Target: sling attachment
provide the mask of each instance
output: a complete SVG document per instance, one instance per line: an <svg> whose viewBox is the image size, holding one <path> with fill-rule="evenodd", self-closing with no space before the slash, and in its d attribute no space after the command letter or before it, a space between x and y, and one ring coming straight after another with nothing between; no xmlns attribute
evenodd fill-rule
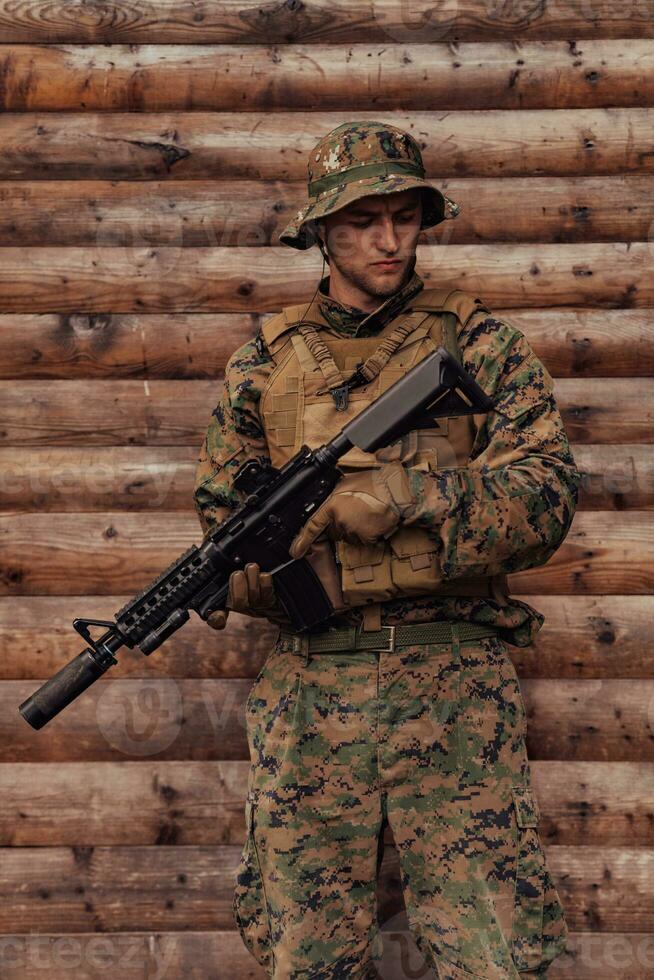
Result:
<svg viewBox="0 0 654 980"><path fill-rule="evenodd" d="M302 336L309 350L316 360L326 383L326 388L317 393L321 394L328 389L339 412L347 409L350 389L372 381L386 365L391 357L400 347L408 335L416 329L416 323L409 321L396 327L391 333L384 337L378 347L364 362L360 363L348 380L344 378L327 346L320 337L314 325L308 322L300 324L297 329Z"/></svg>

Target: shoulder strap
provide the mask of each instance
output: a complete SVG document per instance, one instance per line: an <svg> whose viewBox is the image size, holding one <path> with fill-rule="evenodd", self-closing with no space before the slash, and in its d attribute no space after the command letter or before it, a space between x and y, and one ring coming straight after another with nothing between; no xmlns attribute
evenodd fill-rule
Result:
<svg viewBox="0 0 654 980"><path fill-rule="evenodd" d="M481 299L474 297L474 294L457 288L445 287L425 289L420 292L411 303L412 309L421 310L437 311L441 310L455 313L459 321L463 324L477 311L491 312L485 305Z"/></svg>
<svg viewBox="0 0 654 980"><path fill-rule="evenodd" d="M413 309L429 311L442 314L442 323L434 323L434 328L442 339L443 346L461 363L461 359L457 341L459 331L457 326L457 322L463 327L474 314L478 312L491 313L490 309L484 305L481 299L476 297L472 293L456 288L444 287L422 290L411 304Z"/></svg>
<svg viewBox="0 0 654 980"><path fill-rule="evenodd" d="M306 303L287 307L264 322L259 330L273 358L280 348L285 345L289 338L287 334L300 323L308 323L319 329L325 325L319 320L311 318L303 318L303 314L308 311Z"/></svg>

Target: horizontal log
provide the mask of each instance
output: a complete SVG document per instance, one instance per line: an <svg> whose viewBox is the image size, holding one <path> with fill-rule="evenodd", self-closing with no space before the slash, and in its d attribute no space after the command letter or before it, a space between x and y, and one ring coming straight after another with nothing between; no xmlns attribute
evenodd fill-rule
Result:
<svg viewBox="0 0 654 980"><path fill-rule="evenodd" d="M522 680L521 685L527 711L529 758L580 760L585 761L654 761L654 731L652 713L654 702L654 688L651 681L611 680L598 679L585 681L563 680Z"/></svg>
<svg viewBox="0 0 654 980"><path fill-rule="evenodd" d="M111 513L59 514L55 525L48 514L0 515L0 536L5 547L0 566L0 595L50 595L111 594L139 590L200 536L199 522L192 514L109 512ZM602 512L578 512L565 541L545 565L511 574L510 581L517 594L532 590L537 582L539 591L548 594L644 594L654 591L654 525L650 513L637 511L615 515Z"/></svg>
<svg viewBox="0 0 654 980"><path fill-rule="evenodd" d="M577 762L539 761L531 763L533 783L541 812L539 831L543 841L554 844L603 845L651 845L654 814L654 763Z"/></svg>
<svg viewBox="0 0 654 980"><path fill-rule="evenodd" d="M651 626L654 616L654 595L565 595L521 594L520 599L544 614L545 621L532 646L523 649L508 644L507 651L520 678L644 679L654 677L654 660L651 656ZM0 598L0 679L36 680L54 674L80 651L80 637L71 627L74 617L110 619L127 603L129 596L6 596ZM266 620L231 613L224 633L217 634L195 617L166 642L156 657L150 658L124 651L120 656L120 676L145 677L150 675L189 678L256 677L273 642L277 629Z"/></svg>
<svg viewBox="0 0 654 980"><path fill-rule="evenodd" d="M244 811L249 762L139 762L0 764L0 846L112 846L244 844L245 837ZM652 809L654 805L654 763L539 761L532 763L532 777L541 812L540 835L549 844L569 844L631 846L651 844ZM384 835L387 843L394 842L390 826Z"/></svg>
<svg viewBox="0 0 654 980"><path fill-rule="evenodd" d="M82 649L82 640L72 627L74 617L110 620L129 601L129 596L78 596L69 597L39 596L0 598L0 647L3 653L0 663L0 679L38 679L55 673ZM166 676L173 678L255 678L272 646L277 630L266 620L230 612L227 627L221 632L213 631L195 615L167 641L160 655L150 658L125 650L120 654L120 675L129 677Z"/></svg>
<svg viewBox="0 0 654 980"><path fill-rule="evenodd" d="M0 886L0 932L96 932L161 929L184 930L234 929L231 902L241 848L236 846L152 847L75 847L69 848L7 848L2 851L3 876Z"/></svg>
<svg viewBox="0 0 654 980"><path fill-rule="evenodd" d="M50 722L46 732L33 730L18 712L18 706L40 686L33 681L3 681L0 685L0 762L51 762L156 760L242 760L248 757L244 708L251 680L173 679L153 671L146 679L108 677L88 690ZM528 747L530 759L617 762L654 762L654 734L652 730L653 681L637 680L557 680L523 679L520 684L528 719Z"/></svg>
<svg viewBox="0 0 654 980"><path fill-rule="evenodd" d="M142 847L4 848L0 919L1 932L102 932L124 930L201 930L234 928L231 905L235 875L241 848L232 846L160 848ZM649 886L654 869L654 848L616 848L547 846L546 855L566 909L566 919L571 929L595 928L603 932L651 929L654 918L654 898ZM405 909L399 884L399 864L396 849L386 847L379 877L378 898L382 921L389 914L396 916Z"/></svg>
<svg viewBox="0 0 654 980"><path fill-rule="evenodd" d="M199 450L213 409L221 395L221 379L211 380L172 381L154 380L51 381L44 385L39 381L0 381L0 447L37 447L177 446ZM651 445L654 431L654 378L569 379L560 378L555 381L554 394L571 443L615 446L625 444L625 449L601 480L592 472L586 478L586 491L591 498L597 496L601 507L602 495L633 492L637 464L630 461L631 445ZM0 481L2 492L11 494L16 485L10 473ZM649 466L643 461L638 470L647 485Z"/></svg>
<svg viewBox="0 0 654 980"><path fill-rule="evenodd" d="M231 353L256 334L262 316L256 313L206 314L191 313L155 314L72 314L0 314L0 379L27 379L138 378L142 379L219 377ZM517 329L521 330L554 377L646 377L654 375L654 309L588 309L559 307L552 309L492 309L495 316L509 320Z"/></svg>
<svg viewBox="0 0 654 980"><path fill-rule="evenodd" d="M41 980L45 963L50 980L69 980L73 968L81 978L83 970L120 969L121 980L142 980L146 976L161 976L163 969L170 976L193 976L193 971L207 980L221 980L221 976L229 976L231 980L265 980L266 974L250 954L237 931L233 931L135 933L6 935L0 938L0 961L4 980ZM651 980L651 965L654 961L654 936L648 933L588 932L570 932L566 949L554 962L547 973L555 980L579 980L587 977L596 980ZM382 976L393 976L399 950L412 975L428 969L409 931L406 916L401 913L381 927L383 952L379 967Z"/></svg>
<svg viewBox="0 0 654 980"><path fill-rule="evenodd" d="M94 449L81 446L75 449L61 448L26 450L22 448L0 449L0 509L48 512L70 512L106 510L154 511L158 510L194 512L193 492L198 453L197 449L178 447L148 448L129 446Z"/></svg>
<svg viewBox="0 0 654 980"><path fill-rule="evenodd" d="M519 597L540 611L545 617L545 622L532 645L526 648L507 647L520 677L531 678L639 678L654 677L654 663L651 657L651 626L654 614L654 595L605 595L599 596L526 594Z"/></svg>
<svg viewBox="0 0 654 980"><path fill-rule="evenodd" d="M49 513L0 514L0 539L4 548L0 561L0 595L108 595L140 591L194 542L201 540L200 524L195 515L169 512L147 513L112 512L106 513L58 514L55 522ZM577 512L564 542L546 564L511 574L508 582L516 594L537 591L546 594L648 594L654 592L654 516L649 512L633 511L616 514L601 512Z"/></svg>
<svg viewBox="0 0 654 980"><path fill-rule="evenodd" d="M158 510L194 512L193 495L198 451L191 447L80 447L29 448L19 447L0 448L0 510L54 512L84 512L118 510L154 512ZM654 456L649 445L619 445L613 446L572 444L576 463L583 476L578 510L639 510L654 509Z"/></svg>
<svg viewBox="0 0 654 980"><path fill-rule="evenodd" d="M221 375L231 353L256 334L261 317L254 313L208 314L184 313L160 314L0 314L0 377L17 379L136 378L144 380L163 378L215 378ZM633 322L634 340L646 330L646 312L624 311L639 318Z"/></svg>
<svg viewBox="0 0 654 980"><path fill-rule="evenodd" d="M517 592L533 591L537 584L538 591L551 594L608 594L618 592L626 594L648 594L654 591L654 523L650 512L633 511L619 514L601 512L578 512L563 543L545 565L509 575L510 586Z"/></svg>
<svg viewBox="0 0 654 980"><path fill-rule="evenodd" d="M652 912L651 903L654 898L651 883L654 872L654 848L623 848L569 847L550 847L547 852L548 863L566 913L566 921L573 930L591 930L599 932L626 931L649 932L652 928Z"/></svg>
<svg viewBox="0 0 654 980"><path fill-rule="evenodd" d="M103 445L155 445L193 447L197 454L213 408L220 397L220 380L170 381L159 380L150 382L146 381L105 381L97 382L53 381L44 386L39 382L0 382L0 417L4 423L0 431L0 445L74 445L80 447ZM17 397L23 406L18 408Z"/></svg>
<svg viewBox="0 0 654 980"><path fill-rule="evenodd" d="M307 193L303 182L284 183L270 180L197 180L108 181L98 180L7 180L0 182L0 246L52 245L205 247L210 246L267 246L275 244ZM506 207L506 180L502 177L453 177L429 181L458 202L462 212L447 228L447 243L455 245L500 242L547 243L647 241L654 218L654 174L635 174L614 176L511 177L511 207ZM440 224L421 233L420 244L438 243L444 234Z"/></svg>
<svg viewBox="0 0 654 980"><path fill-rule="evenodd" d="M117 248L108 246L95 248L67 247L5 247L0 268L0 308L4 313L181 312L248 312L274 309L311 299L321 272L317 255L281 247L258 250L254 269L251 248ZM428 286L448 285L474 292L488 307L624 306L641 307L654 305L654 258L648 242L626 243L515 245L457 245L417 246L418 270Z"/></svg>
<svg viewBox="0 0 654 980"><path fill-rule="evenodd" d="M192 112L83 112L75 113L0 113L0 180L103 179L202 178L305 180L307 158L320 138L343 123L343 112ZM448 112L446 118L428 111L385 110L384 120L416 133L419 139L427 175L438 174L441 179L453 176L583 176L654 172L654 121L648 107L587 109L491 110Z"/></svg>
<svg viewBox="0 0 654 980"><path fill-rule="evenodd" d="M241 1L225 0L219 6L195 0L149 0L148 5L111 1L73 18L65 0L31 0L17 9L11 0L2 0L0 7L0 29L3 40L13 43L200 43L236 43L257 44L386 42L450 42L456 50L459 40L512 39L518 46L526 39L646 38L653 37L654 7L651 0L645 0L632 7L617 6L608 0L588 0L583 4L568 4L494 7L483 0L449 0L439 5L437 17L433 0L415 0L409 13L401 0L375 0L374 5L362 0L313 0L310 6L270 5L264 8L244 7ZM574 52L577 42L569 42Z"/></svg>
<svg viewBox="0 0 654 980"><path fill-rule="evenodd" d="M572 448L576 464L582 474L582 479L579 510L645 510L654 508L654 455L649 447L636 445L604 446L573 444Z"/></svg>
<svg viewBox="0 0 654 980"><path fill-rule="evenodd" d="M82 48L38 45L0 45L0 74L4 79L0 107L6 111L165 111L186 110L239 111L308 110L391 111L401 104L405 110L565 108L654 105L654 54L648 40L638 38L625 47L623 40L585 40L581 48L564 40L508 42L462 43L455 46L440 43L284 45L283 49L268 45L169 45L165 49L141 45L86 46Z"/></svg>
<svg viewBox="0 0 654 980"><path fill-rule="evenodd" d="M601 377L605 378L649 376L654 375L654 314L645 309L555 309L522 309L498 310L498 315L506 319L523 332L538 355L555 377Z"/></svg>

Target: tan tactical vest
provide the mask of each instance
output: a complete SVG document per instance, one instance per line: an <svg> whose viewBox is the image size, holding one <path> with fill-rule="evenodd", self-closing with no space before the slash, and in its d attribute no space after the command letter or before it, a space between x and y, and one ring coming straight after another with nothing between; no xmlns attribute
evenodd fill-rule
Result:
<svg viewBox="0 0 654 980"><path fill-rule="evenodd" d="M261 395L260 413L273 465L280 467L305 444L314 449L331 439L343 426L428 353L442 345L460 361L457 343L457 321L463 325L477 311L491 312L465 291L447 289L424 289L373 338L342 338L324 335L327 324L316 302L287 307L263 324L261 332L275 364ZM436 538L423 528L403 525L388 539L368 546L336 541L336 553L341 569L341 586L346 603L353 606L409 595L491 596L503 602L508 594L505 576L459 578L445 582L439 572ZM398 459L408 467L425 471L466 466L482 416L464 416L439 419L433 428L412 431L391 445L371 454L354 447L339 460L339 468L346 472ZM350 390L347 410L338 411L329 390L341 375L344 381L358 365L381 347L383 367L370 382ZM382 343L399 327L407 328L407 336L389 357Z"/></svg>

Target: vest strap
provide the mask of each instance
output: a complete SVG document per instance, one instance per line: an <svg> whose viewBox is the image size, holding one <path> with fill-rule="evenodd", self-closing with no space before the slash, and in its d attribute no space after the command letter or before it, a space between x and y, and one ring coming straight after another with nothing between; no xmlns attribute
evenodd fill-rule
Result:
<svg viewBox="0 0 654 980"><path fill-rule="evenodd" d="M415 318L406 310L403 323L399 323L391 332L383 336L377 348L357 369L350 378L345 380L328 347L319 335L315 324L306 321L298 325L296 330L302 337L307 347L317 362L327 386L335 402L337 409L344 410L348 403L349 387L354 383L369 383L381 372L391 357L402 345L407 337L419 328L429 316L429 312L424 315L416 326ZM403 316L400 311L398 318Z"/></svg>

